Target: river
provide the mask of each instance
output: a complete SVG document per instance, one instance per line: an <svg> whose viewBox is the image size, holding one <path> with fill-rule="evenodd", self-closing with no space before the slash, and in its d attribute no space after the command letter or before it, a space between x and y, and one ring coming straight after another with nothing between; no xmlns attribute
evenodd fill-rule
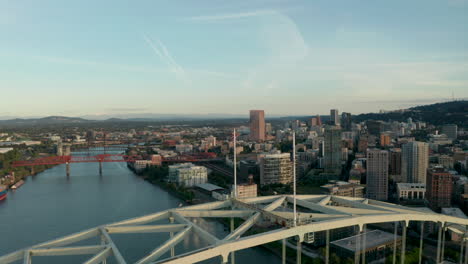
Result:
<svg viewBox="0 0 468 264"><path fill-rule="evenodd" d="M24 185L15 191L9 191L7 199L0 202L0 256L25 247L101 225L177 207L182 202L166 191L141 179L128 169L125 163L103 163L103 175L99 175L97 163L77 163L71 165L71 177L66 177L65 172L65 165L59 165L34 176L28 177ZM126 259L128 263L134 262L158 246L158 244L168 239L168 235L154 234L112 235L114 241ZM280 263L279 259L264 248L258 248L244 250L236 253L236 263ZM91 256L83 256L78 258L62 257L54 257L54 261L46 261L40 257L33 257L34 263L80 263ZM176 253L186 250L203 246L202 242L195 236L191 236L176 247ZM219 237L226 233L223 226L216 222L205 222L204 227ZM219 258L204 262L205 263L221 263Z"/></svg>

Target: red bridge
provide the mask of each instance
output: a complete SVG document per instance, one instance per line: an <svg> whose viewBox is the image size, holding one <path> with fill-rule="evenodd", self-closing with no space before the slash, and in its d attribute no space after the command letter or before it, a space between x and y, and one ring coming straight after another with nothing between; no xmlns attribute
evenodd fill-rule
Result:
<svg viewBox="0 0 468 264"><path fill-rule="evenodd" d="M67 177L70 173L70 164L73 163L93 163L91 162L99 163L99 169L100 175L102 172L102 162L134 162L143 158L138 155L134 156L121 154L98 154L100 155L88 156L73 156L69 155L63 156L57 156L43 157L31 160L21 161L16 161L12 163L12 167L31 167L33 171L33 166L44 165L52 165L65 164L67 165L66 169ZM162 162L174 163L183 162L198 162L221 161L222 159L216 157L216 153L207 152L205 153L199 153L187 155L181 155L173 157L167 158L162 158Z"/></svg>

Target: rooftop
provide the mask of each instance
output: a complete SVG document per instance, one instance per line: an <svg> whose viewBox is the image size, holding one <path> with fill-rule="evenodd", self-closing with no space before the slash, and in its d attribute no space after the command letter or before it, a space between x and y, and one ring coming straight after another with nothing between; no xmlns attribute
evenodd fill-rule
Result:
<svg viewBox="0 0 468 264"><path fill-rule="evenodd" d="M370 249L382 245L382 244L393 243L394 239L394 234L393 234L379 230L373 230L368 232L354 236L332 242L330 243L334 245L345 249L354 252L356 251L356 248L358 248L358 252L363 250L363 246L361 243L363 234L366 236L365 242L366 249ZM401 237L397 235L397 240L401 239ZM356 239L358 240L357 247L356 245Z"/></svg>

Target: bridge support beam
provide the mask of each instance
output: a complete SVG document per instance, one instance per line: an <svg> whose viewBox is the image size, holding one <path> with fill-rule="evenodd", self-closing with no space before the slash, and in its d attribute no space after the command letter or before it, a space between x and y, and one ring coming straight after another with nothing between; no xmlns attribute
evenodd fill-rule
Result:
<svg viewBox="0 0 468 264"><path fill-rule="evenodd" d="M402 238L401 255L401 264L405 264L405 260L406 246L406 237L407 227L406 222L403 222L402 233Z"/></svg>
<svg viewBox="0 0 468 264"><path fill-rule="evenodd" d="M170 255L172 259L175 255L175 249L173 245L170 250ZM169 220L171 224L173 224L175 220L174 217L170 216L172 217L169 217ZM174 232L170 232L170 238L172 239L174 236Z"/></svg>
<svg viewBox="0 0 468 264"><path fill-rule="evenodd" d="M394 222L394 237L393 254L393 262L391 263L396 264L397 245L397 240L398 226L398 222Z"/></svg>
<svg viewBox="0 0 468 264"><path fill-rule="evenodd" d="M440 262L443 262L444 261L445 251L445 235L446 233L445 224L442 230L443 234L442 232L442 240L441 253L441 257Z"/></svg>
<svg viewBox="0 0 468 264"><path fill-rule="evenodd" d="M366 262L366 224L363 225L362 239L362 243L363 247L362 245L363 250L362 257L362 264L365 264Z"/></svg>
<svg viewBox="0 0 468 264"><path fill-rule="evenodd" d="M329 264L329 252L330 236L330 230L326 230L326 242L325 259L325 264Z"/></svg>
<svg viewBox="0 0 468 264"><path fill-rule="evenodd" d="M436 263L439 264L440 262L441 244L442 228L442 223L439 223L438 238L437 246Z"/></svg>
<svg viewBox="0 0 468 264"><path fill-rule="evenodd" d="M359 263L360 255L359 250L360 246L359 248L360 243L359 238L360 231L359 226L355 226L355 229L357 229L355 241L356 248L355 253L354 259L354 263L357 264Z"/></svg>
<svg viewBox="0 0 468 264"><path fill-rule="evenodd" d="M302 246L300 236L297 241L297 247L296 245L297 251L297 257L296 262L297 264L301 264L302 263L301 259L302 255Z"/></svg>
<svg viewBox="0 0 468 264"><path fill-rule="evenodd" d="M286 239L282 239L282 264L286 264Z"/></svg>
<svg viewBox="0 0 468 264"><path fill-rule="evenodd" d="M66 165L66 176L69 177L70 175L70 163L67 162Z"/></svg>
<svg viewBox="0 0 468 264"><path fill-rule="evenodd" d="M232 216L230 219L230 229L231 233L235 230L234 219ZM230 253L231 255L231 264L234 264L235 262L235 253L234 251Z"/></svg>
<svg viewBox="0 0 468 264"><path fill-rule="evenodd" d="M417 263L422 264L422 259L423 243L424 227L424 221L421 221L420 234L420 239L419 256L419 262Z"/></svg>
<svg viewBox="0 0 468 264"><path fill-rule="evenodd" d="M468 264L468 241L465 241L465 253L464 260L464 264Z"/></svg>
<svg viewBox="0 0 468 264"><path fill-rule="evenodd" d="M464 254L463 256L464 250L464 237L463 237L460 243L460 251L459 264L463 264L463 258ZM465 233L464 236L466 235Z"/></svg>
<svg viewBox="0 0 468 264"><path fill-rule="evenodd" d="M31 166L31 171L30 169L31 173L30 171L31 175L34 175L35 173L35 171L34 166Z"/></svg>
<svg viewBox="0 0 468 264"><path fill-rule="evenodd" d="M99 161L99 174L102 175L102 161Z"/></svg>

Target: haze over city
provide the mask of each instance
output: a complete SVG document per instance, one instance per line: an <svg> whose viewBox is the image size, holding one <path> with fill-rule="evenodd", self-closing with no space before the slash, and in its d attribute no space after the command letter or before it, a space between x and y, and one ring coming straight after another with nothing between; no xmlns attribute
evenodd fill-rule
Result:
<svg viewBox="0 0 468 264"><path fill-rule="evenodd" d="M0 1L0 86L2 90L1 118L56 115L93 117L132 116L144 117L150 114L217 114L243 116L250 109L263 108L272 116L316 114L327 114L326 110L337 106L353 113L375 112L384 109L392 110L412 106L468 97L468 41L467 26L468 0L435 1L327 1L232 1L220 3L216 1L140 1L130 4L126 1Z"/></svg>

